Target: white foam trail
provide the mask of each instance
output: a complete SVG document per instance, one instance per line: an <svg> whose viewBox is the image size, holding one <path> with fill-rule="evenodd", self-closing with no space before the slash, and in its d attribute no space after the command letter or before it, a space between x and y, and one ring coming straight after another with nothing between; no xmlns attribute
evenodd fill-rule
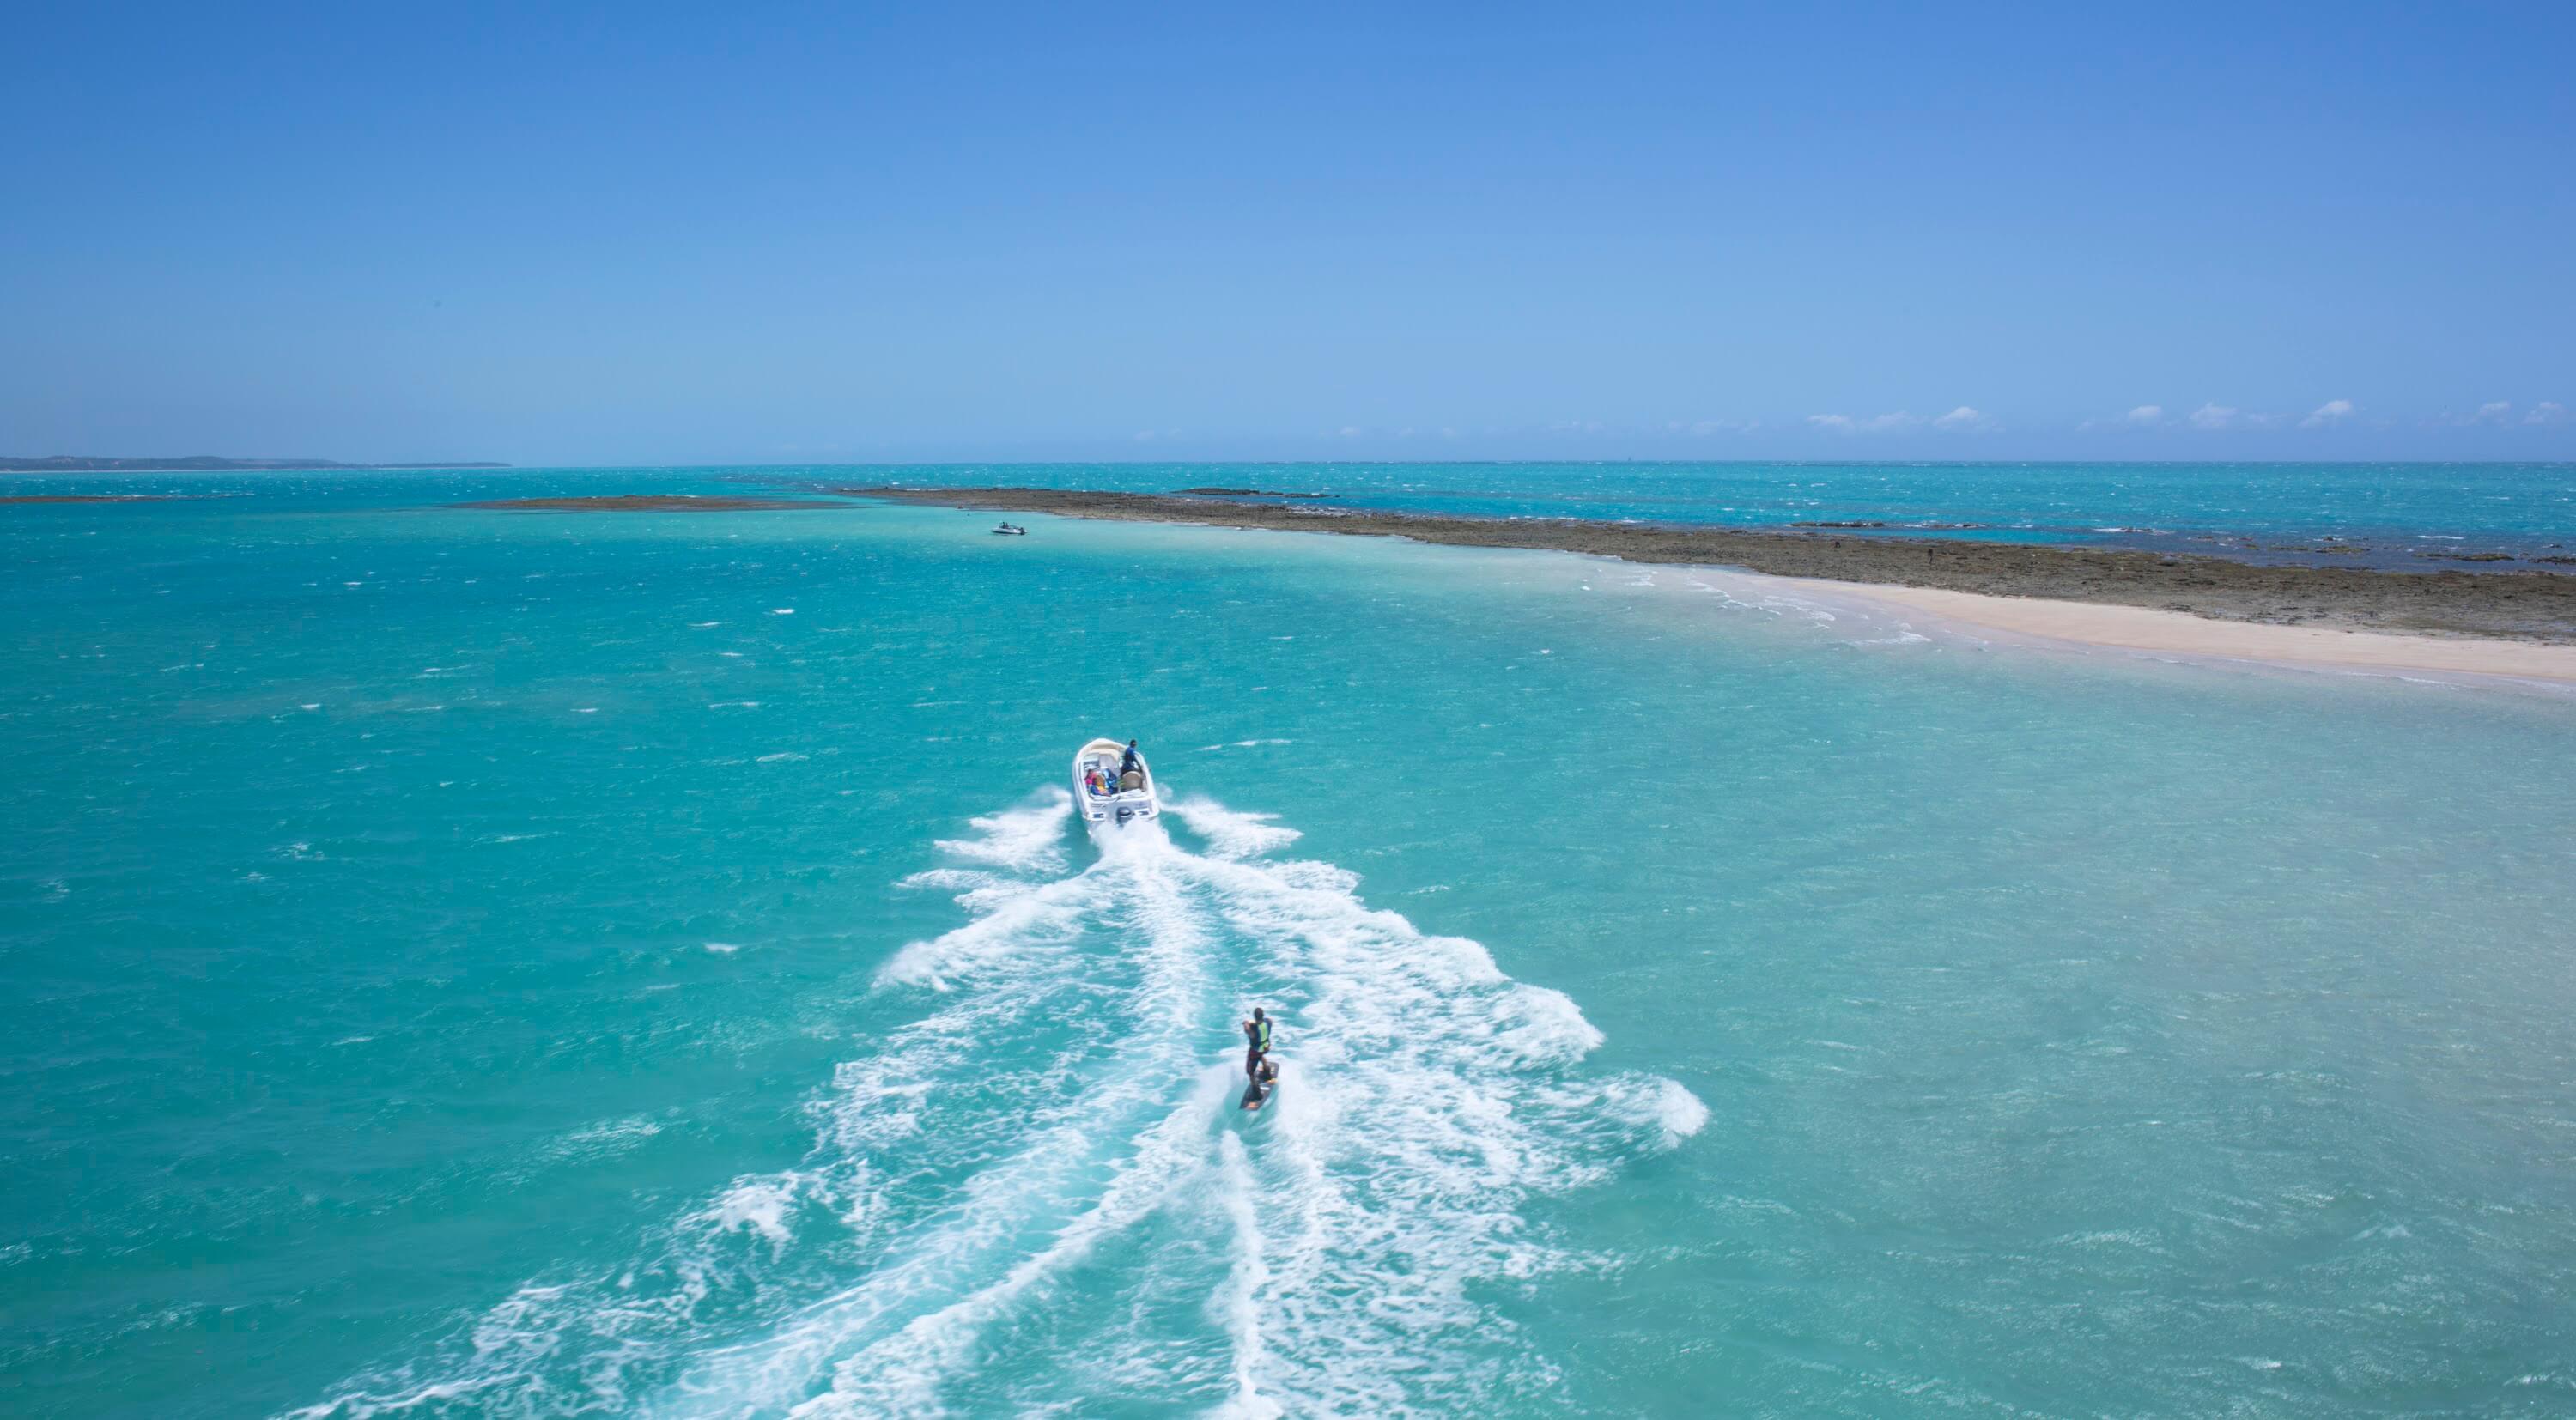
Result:
<svg viewBox="0 0 2576 1420"><path fill-rule="evenodd" d="M1142 1139L1101 1200L1065 1225L1051 1248L1013 1267L1002 1279L949 1302L1001 1249L1095 1162L1103 1130L1152 1103L1174 1078L1186 1078L1195 1056L1190 1026L1205 985L1203 919L1180 900L1163 869L1177 854L1157 825L1142 822L1107 832L1100 862L1078 875L1043 887L936 941L907 948L879 977L890 985L919 980L919 960L986 965L1025 946L1042 918L1105 913L1143 933L1132 956L1140 975L1128 998L1142 1028L1118 1042L1102 1083L1023 1114L1030 1127L1016 1152L978 1172L966 1185L962 1201L905 1243L868 1278L761 1341L708 1358L655 1413L732 1414L792 1405L830 1368L832 1390L804 1402L794 1413L810 1415L932 1412L939 1381L969 1360L980 1330L1037 1281L1081 1259L1099 1241L1158 1208L1193 1153L1174 1144L1181 1135L1203 1138L1224 1074L1206 1074L1191 1100ZM852 1151L883 1148L878 1089L849 1080L856 1109L835 1142ZM886 1326L927 1303L938 1307L886 1335Z"/></svg>
<svg viewBox="0 0 2576 1420"><path fill-rule="evenodd" d="M1206 842L1212 855L1222 858L1239 859L1262 855L1284 847L1302 837L1300 831L1275 825L1276 815L1232 810L1203 796L1194 796L1169 803L1166 810Z"/></svg>
<svg viewBox="0 0 2576 1420"><path fill-rule="evenodd" d="M784 1249L793 1236L788 1216L807 1187L816 1182L805 1175L792 1174L746 1178L738 1181L699 1217L721 1231L750 1230L767 1241L775 1252Z"/></svg>
<svg viewBox="0 0 2576 1420"><path fill-rule="evenodd" d="M1064 866L1062 843L1064 823L1072 816L1070 791L1052 785L1037 802L969 821L979 836L970 839L940 840L934 846L957 857L1016 871L1061 871Z"/></svg>
<svg viewBox="0 0 2576 1420"><path fill-rule="evenodd" d="M1078 876L1024 892L1008 894L991 903L990 910L967 926L934 939L907 944L877 974L878 984L917 984L947 991L953 978L992 968L1008 957L1062 944L1098 896L1097 886Z"/></svg>
<svg viewBox="0 0 2576 1420"><path fill-rule="evenodd" d="M1222 1307L1232 1345L1234 1392L1216 1413L1232 1420L1273 1420L1284 1412L1259 1392L1258 1377L1264 1366L1259 1310L1261 1296L1271 1275L1264 1259L1263 1240L1255 1203L1256 1183L1241 1135L1229 1133L1220 1136L1221 1184L1226 1213L1235 1237L1235 1254L1222 1295Z"/></svg>
<svg viewBox="0 0 2576 1420"><path fill-rule="evenodd" d="M1449 1353L1445 1338L1499 1326L1469 1295L1479 1280L1537 1275L1553 1262L1547 1247L1524 1229L1517 1205L1526 1193L1582 1182L1599 1171L1560 1121L1595 1104L1595 1093L1532 1071L1572 1063L1600 1038L1561 995L1511 984L1475 942L1424 936L1397 914L1369 911L1350 891L1346 873L1278 871L1209 862L1239 929L1294 956L1290 967L1313 981L1313 997L1282 1021L1297 1062L1283 1080L1279 1125L1291 1135L1274 1187L1280 1204L1301 1225L1281 1238L1270 1313L1276 1324L1262 1379L1295 1408L1389 1414L1427 1408L1434 1398L1414 1391L1425 1357L1437 1355L1467 1394L1490 1384L1492 1362Z"/></svg>
<svg viewBox="0 0 2576 1420"><path fill-rule="evenodd" d="M1208 852L1178 848L1156 820L1096 831L1094 861L1068 872L1062 841L1071 797L1056 789L937 845L953 862L905 881L956 892L967 922L896 952L872 978L881 1000L919 1000L920 1018L873 1038L812 1102L817 1142L797 1168L735 1178L606 1275L526 1285L423 1361L363 1375L303 1414L317 1420L407 1412L823 1417L1112 1408L1148 1393L1233 1416L1436 1414L1527 1395L1551 1373L1485 1299L1495 1283L1536 1279L1567 1260L1523 1209L1533 1195L1583 1186L1703 1128L1707 1110L1675 1081L1583 1070L1601 1036L1564 993L1512 981L1477 942L1433 935L1360 900L1356 876L1329 863L1262 860L1296 832L1198 797L1169 807ZM1233 1111L1232 1020L1255 1000L1280 1020L1283 1087L1259 1116Z"/></svg>
<svg viewBox="0 0 2576 1420"><path fill-rule="evenodd" d="M900 1332L855 1354L837 1366L832 1389L789 1412L800 1420L880 1414L939 1414L938 1383L967 1365L986 1328L1032 1290L1082 1261L1106 1237L1128 1228L1164 1205L1180 1185L1203 1170L1207 1128L1227 1091L1226 1071L1206 1071L1188 1100L1161 1120L1105 1187L1099 1201L1059 1231L1044 1249L1011 1265L998 1280L937 1311L911 1321Z"/></svg>

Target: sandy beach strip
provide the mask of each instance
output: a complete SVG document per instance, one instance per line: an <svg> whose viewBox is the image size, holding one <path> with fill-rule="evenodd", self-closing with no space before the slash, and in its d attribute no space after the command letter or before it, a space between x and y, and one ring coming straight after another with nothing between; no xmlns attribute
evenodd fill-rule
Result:
<svg viewBox="0 0 2576 1420"><path fill-rule="evenodd" d="M2188 658L2247 661L2312 669L2496 677L2576 686L2576 645L2453 636L2411 635L2321 627L2223 621L2181 612L2122 605L1986 595L1929 588L1814 581L1818 589L1930 621L1935 629Z"/></svg>
<svg viewBox="0 0 2576 1420"><path fill-rule="evenodd" d="M2046 545L1568 520L1500 520L1230 501L1193 496L1014 488L834 487L844 495L962 508L1105 519L1403 537L1435 544L1563 550L1644 563L1720 566L1794 580L1963 628L2083 646L2318 668L2483 676L2576 684L2576 575L2548 572L2394 572L2348 567L2262 566L2212 557Z"/></svg>

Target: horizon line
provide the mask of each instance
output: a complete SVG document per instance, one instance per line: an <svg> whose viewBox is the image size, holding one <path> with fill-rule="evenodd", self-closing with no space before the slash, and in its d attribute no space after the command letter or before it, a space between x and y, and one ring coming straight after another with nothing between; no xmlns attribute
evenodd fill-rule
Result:
<svg viewBox="0 0 2576 1420"><path fill-rule="evenodd" d="M1198 459L1093 457L895 458L869 460L714 459L710 460L517 463L484 459L353 461L189 455L158 459L85 455L55 455L38 457L0 456L0 474L93 473L349 472L580 472L660 469L1058 467L1091 466L1149 467L1534 466L1774 466L1813 467L2103 465L2136 466L2286 466L2339 465L2576 467L2576 458L2437 458L2403 457L2294 458L2265 457L2137 458L2058 457L1978 458L1617 457L1341 458L1216 457ZM45 464L115 465L89 468L50 467Z"/></svg>

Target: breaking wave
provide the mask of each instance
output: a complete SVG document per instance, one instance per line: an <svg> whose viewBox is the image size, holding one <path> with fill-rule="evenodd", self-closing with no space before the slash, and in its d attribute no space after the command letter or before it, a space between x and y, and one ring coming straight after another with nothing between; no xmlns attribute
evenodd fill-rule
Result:
<svg viewBox="0 0 2576 1420"><path fill-rule="evenodd" d="M1058 790L980 819L907 886L954 892L966 921L892 954L870 987L908 1019L838 1068L812 1102L816 1143L795 1169L739 1177L658 1229L632 1257L591 1277L526 1284L414 1360L358 1376L298 1417L467 1414L820 1417L1093 1410L1153 1401L1231 1415L1444 1413L1551 1393L1557 1373L1490 1299L1573 1262L1526 1210L1533 1197L1587 1187L1701 1129L1707 1110L1676 1081L1583 1068L1602 1036L1563 993L1512 981L1476 941L1432 935L1361 900L1357 876L1328 863L1272 859L1297 833L1201 798L1170 806L1191 848L1154 820L1102 831L1078 868L1067 851L1068 797ZM1238 1018L1257 1002L1278 1017L1283 1086L1269 1110L1241 1113Z"/></svg>

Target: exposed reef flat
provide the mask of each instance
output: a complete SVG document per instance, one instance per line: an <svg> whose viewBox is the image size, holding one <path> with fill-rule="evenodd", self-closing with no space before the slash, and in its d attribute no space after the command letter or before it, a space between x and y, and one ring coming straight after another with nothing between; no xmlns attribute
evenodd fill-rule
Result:
<svg viewBox="0 0 2576 1420"><path fill-rule="evenodd" d="M540 497L465 502L448 506L465 509L588 513L609 512L725 512L812 509L848 506L840 503L813 500L736 495L603 495L591 496Z"/></svg>
<svg viewBox="0 0 2576 1420"><path fill-rule="evenodd" d="M2576 575L2553 572L2392 572L2353 567L2269 566L2199 555L1889 536L1837 536L1827 529L1783 531L1567 520L1492 519L1223 501L1202 497L1018 488L836 487L846 495L967 508L1106 519L1392 536L1439 544L1563 550L1645 563L1729 566L1777 576L2016 598L2143 608L2232 623L2576 645Z"/></svg>

